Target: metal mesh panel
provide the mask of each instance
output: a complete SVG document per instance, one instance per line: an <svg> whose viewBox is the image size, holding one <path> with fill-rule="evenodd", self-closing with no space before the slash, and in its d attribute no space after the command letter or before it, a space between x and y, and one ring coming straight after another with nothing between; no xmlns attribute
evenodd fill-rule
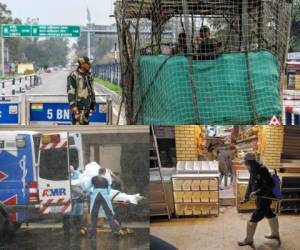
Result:
<svg viewBox="0 0 300 250"><path fill-rule="evenodd" d="M270 107L280 105L280 75L283 70L287 49L292 5L291 0L122 0L117 0L115 6L115 14L118 26L122 71L122 78L128 123L146 123L153 122L157 124L190 123L212 121L220 123L225 120L236 124L243 123L264 123L274 115L280 116L280 112ZM215 105L208 115L209 119L203 118L204 101L211 92L204 92L201 85L212 85L211 91L223 92L226 100L226 105ZM265 105L264 101L258 101L255 90L257 83L267 97L276 94L275 98L267 100L270 108L261 120L257 105ZM168 104L170 97L177 97L179 102L189 99L189 105L180 115L182 119L173 116L175 112ZM222 112L222 108L236 109L236 103L239 96L245 96L248 100L243 108L233 116L226 117ZM205 79L205 72L199 69L209 64L215 68L209 78ZM255 61L256 65L251 65L248 55L252 53L261 52L261 58ZM188 61L184 64L174 64L173 69L170 61L183 55ZM148 108L158 103L163 104L164 110L156 109L154 113ZM163 55L170 58L157 67L157 61ZM170 77L153 77L153 74L158 76L162 71ZM232 63L233 69L221 63ZM223 59L231 55L232 61ZM279 77L274 80L274 70ZM243 115L246 110L250 110L249 114ZM144 63L146 57L147 63L140 64L141 59ZM239 62L246 65L240 68ZM269 62L270 55L275 56ZM169 65L168 71L163 69ZM157 72L152 72L155 67ZM242 63L240 57L244 57ZM187 73L187 77L182 77Z"/></svg>

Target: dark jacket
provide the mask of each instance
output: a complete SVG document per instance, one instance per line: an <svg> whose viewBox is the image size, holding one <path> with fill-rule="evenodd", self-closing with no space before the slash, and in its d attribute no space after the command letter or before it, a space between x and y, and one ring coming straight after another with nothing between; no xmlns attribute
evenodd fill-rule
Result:
<svg viewBox="0 0 300 250"><path fill-rule="evenodd" d="M272 191L274 187L274 183L271 175L269 171L266 167L262 165L257 162L255 162L251 164L250 173L250 177L247 189L245 196L245 199L248 200L251 193L255 192L257 196L261 196L273 198L274 196Z"/></svg>

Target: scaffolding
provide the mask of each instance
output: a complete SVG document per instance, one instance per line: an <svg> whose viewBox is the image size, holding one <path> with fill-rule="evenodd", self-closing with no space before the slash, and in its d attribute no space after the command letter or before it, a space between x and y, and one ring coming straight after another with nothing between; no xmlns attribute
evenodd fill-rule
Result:
<svg viewBox="0 0 300 250"><path fill-rule="evenodd" d="M117 0L115 4L115 15L117 23L122 73L122 84L128 124L140 123L149 124L177 124L196 123L207 124L212 122L220 124L263 124L268 122L273 115L280 116L281 110L281 93L280 78L283 71L287 52L290 29L292 0ZM261 97L259 92L264 93ZM226 112L221 111L226 108Z"/></svg>

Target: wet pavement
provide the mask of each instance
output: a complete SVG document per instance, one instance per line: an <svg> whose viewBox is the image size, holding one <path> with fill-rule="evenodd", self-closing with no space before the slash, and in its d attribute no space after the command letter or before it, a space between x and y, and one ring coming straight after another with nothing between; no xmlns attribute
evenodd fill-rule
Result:
<svg viewBox="0 0 300 250"><path fill-rule="evenodd" d="M270 230L267 219L263 219L258 225L254 238L254 245L252 246L239 247L237 242L245 237L246 223L249 219L252 213L237 213L236 207L222 207L219 217L180 218L169 221L165 220L164 221L160 220L151 221L151 235L155 236L165 241L181 250L249 250L253 249L260 250L300 250L300 239L299 235L300 229L300 217L296 214L281 214L279 217L279 228L281 236L281 245L279 245L277 240L271 240L265 239L264 235L269 234Z"/></svg>
<svg viewBox="0 0 300 250"><path fill-rule="evenodd" d="M135 233L125 236L114 236L108 232L97 232L96 240L91 240L86 237L74 238L76 237L71 237L70 242L65 241L62 228L50 227L52 228L22 228L12 237L5 240L5 242L0 244L0 250L45 250L43 249L59 250L63 249L86 250L94 249L105 250L145 250L149 249L149 228L132 228Z"/></svg>

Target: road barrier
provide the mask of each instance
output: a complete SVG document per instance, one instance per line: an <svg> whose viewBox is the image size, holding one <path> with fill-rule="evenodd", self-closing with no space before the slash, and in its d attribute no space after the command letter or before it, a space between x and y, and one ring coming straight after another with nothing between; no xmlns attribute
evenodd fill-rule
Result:
<svg viewBox="0 0 300 250"><path fill-rule="evenodd" d="M300 125L300 108L298 107L287 106L286 108L285 106L285 113L286 121L286 125Z"/></svg>
<svg viewBox="0 0 300 250"><path fill-rule="evenodd" d="M3 95L1 96L0 105L0 125L20 125L21 123L21 96L9 95Z"/></svg>
<svg viewBox="0 0 300 250"><path fill-rule="evenodd" d="M120 85L121 81L121 68L119 63L111 63L113 64L108 64L94 65L92 69L93 75L99 78L107 81L117 85Z"/></svg>
<svg viewBox="0 0 300 250"><path fill-rule="evenodd" d="M18 93L23 93L27 90L29 90L34 87L39 85L42 84L42 80L40 76L38 75L30 75L26 76L22 76L15 78L15 77L9 80L2 80L1 85L2 90L1 91L1 95L5 95L7 91L4 89L11 85L11 95L15 95Z"/></svg>
<svg viewBox="0 0 300 250"><path fill-rule="evenodd" d="M28 94L20 94L36 86L42 84L41 77L36 75L29 75L23 77L15 78L8 80L2 80L1 84L0 107L0 125L13 125L48 124L71 124L71 118L70 107L67 99L67 95L50 95ZM96 95L96 111L91 113L90 122L92 124L98 125L103 124L112 124L112 100L110 95ZM8 89L9 84L11 87L11 95L7 95Z"/></svg>
<svg viewBox="0 0 300 250"><path fill-rule="evenodd" d="M71 116L70 107L67 99L67 95L47 95L31 94L26 96L26 124L29 125L33 124L62 125L71 124ZM90 114L90 124L97 124L99 125L112 124L112 104L111 99L109 95L96 95L96 110Z"/></svg>

